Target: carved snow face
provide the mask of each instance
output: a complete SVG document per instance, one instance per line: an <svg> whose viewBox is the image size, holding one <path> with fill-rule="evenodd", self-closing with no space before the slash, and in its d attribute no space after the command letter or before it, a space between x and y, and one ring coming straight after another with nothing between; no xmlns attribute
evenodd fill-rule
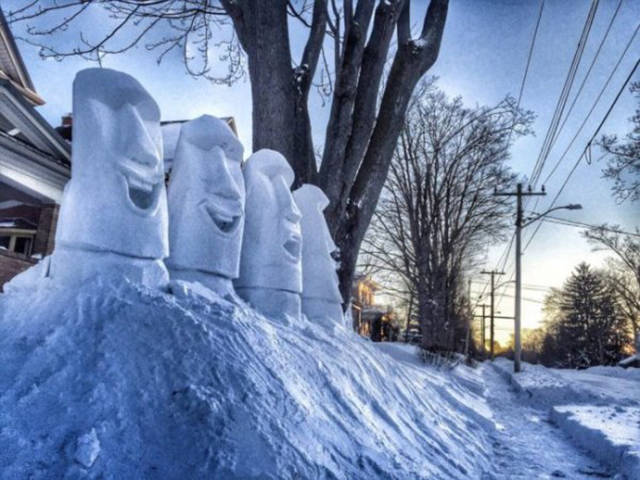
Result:
<svg viewBox="0 0 640 480"><path fill-rule="evenodd" d="M236 285L243 288L263 288L283 290L298 293L302 292L301 269L301 249L300 213L289 190L294 178L293 171L283 156L275 151L264 149L253 154L247 161L244 173L247 191L245 228L241 260L240 275Z"/></svg>
<svg viewBox="0 0 640 480"><path fill-rule="evenodd" d="M309 184L305 184L293 193L295 201L302 214L301 227L303 239L302 259L303 279L303 312L305 299L312 298L340 304L342 300L339 290L336 269L336 262L331 256L336 250L336 246L331 236L324 216L323 211L329 204L329 200L320 188Z"/></svg>
<svg viewBox="0 0 640 480"><path fill-rule="evenodd" d="M168 193L170 224L170 257L167 262L171 268L203 271L212 273L228 278L238 277L244 222L245 188L241 165L244 149L231 130L223 121L209 115L205 115L183 124L177 146Z"/></svg>
<svg viewBox="0 0 640 480"><path fill-rule="evenodd" d="M78 73L73 85L73 145L72 178L66 188L61 210L57 240L67 246L97 250L105 250L135 257L164 258L168 252L167 213L159 109L153 99L135 79L123 73L107 69L87 69Z"/></svg>

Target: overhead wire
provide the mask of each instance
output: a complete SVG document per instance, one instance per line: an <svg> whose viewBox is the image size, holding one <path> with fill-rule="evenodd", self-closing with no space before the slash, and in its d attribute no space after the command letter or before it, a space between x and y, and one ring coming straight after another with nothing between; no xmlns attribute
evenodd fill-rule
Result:
<svg viewBox="0 0 640 480"><path fill-rule="evenodd" d="M579 165L590 149L593 142L615 106L630 80L640 64L640 59L638 59L622 85L601 121L588 141L583 151L576 161L572 168L566 177L561 187L557 192L548 208L551 209L555 204ZM536 228L523 249L523 253L524 253L541 227L545 219L541 219Z"/></svg>
<svg viewBox="0 0 640 480"><path fill-rule="evenodd" d="M545 0L541 0L534 29L527 56L524 73L521 82L516 106L516 110L519 109L523 95L526 83L537 38L545 3ZM507 248L499 258L496 267L496 271L501 271L506 264L509 254L511 251L515 238L515 234L512 234L510 241ZM484 295L489 287L489 281L487 281L481 295L477 300L473 308L477 306L480 300ZM507 142L507 146L509 145L515 125L515 121L510 130ZM503 264L501 268L499 266L502 261ZM501 259L504 257L503 262Z"/></svg>
<svg viewBox="0 0 640 480"><path fill-rule="evenodd" d="M580 64L593 22L599 4L599 0L592 0L592 2L576 49L560 95L557 102L553 115L539 154L531 174L530 183L535 186L540 175L551 149L551 141L555 136L575 78L579 64Z"/></svg>

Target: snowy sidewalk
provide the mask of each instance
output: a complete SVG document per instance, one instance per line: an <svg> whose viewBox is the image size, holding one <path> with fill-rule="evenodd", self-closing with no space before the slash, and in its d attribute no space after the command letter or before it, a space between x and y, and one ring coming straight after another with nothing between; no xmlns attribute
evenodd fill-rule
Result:
<svg viewBox="0 0 640 480"><path fill-rule="evenodd" d="M495 472L485 474L485 480L570 478L580 480L592 480L596 478L613 478L613 474L607 468L600 465L585 453L573 446L570 439L560 430L551 424L543 413L522 400L515 390L500 373L487 365L483 369L487 400L493 412L497 430L492 436Z"/></svg>
<svg viewBox="0 0 640 480"><path fill-rule="evenodd" d="M592 456L630 479L640 478L640 383L635 372L613 367L598 367L587 370L549 369L540 365L524 364L521 373L513 374L513 362L500 357L490 364L493 370L515 389L521 402L540 412L568 435L573 443L589 451Z"/></svg>

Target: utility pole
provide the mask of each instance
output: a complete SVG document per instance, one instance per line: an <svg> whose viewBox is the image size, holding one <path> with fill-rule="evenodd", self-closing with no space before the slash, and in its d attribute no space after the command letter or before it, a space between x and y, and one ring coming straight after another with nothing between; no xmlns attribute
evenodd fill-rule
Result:
<svg viewBox="0 0 640 480"><path fill-rule="evenodd" d="M482 350L484 354L486 347L485 348L486 341L486 317L487 319L486 311L486 307L490 306L486 304L481 304L482 310L482 315L474 315L474 318L479 318L481 321L481 332ZM503 320L513 320L514 317L503 316L499 315L494 315L494 319Z"/></svg>
<svg viewBox="0 0 640 480"><path fill-rule="evenodd" d="M515 300L515 318L514 347L514 370L516 373L521 371L521 284L522 280L521 263L521 231L523 227L523 214L522 197L527 196L545 196L544 185L540 192L533 192L530 185L526 193L522 188L522 183L518 183L516 192L493 192L497 196L517 196L517 210L515 226L516 226L516 253L516 277Z"/></svg>
<svg viewBox="0 0 640 480"><path fill-rule="evenodd" d="M494 330L495 308L495 275L503 275L506 273L493 270L491 271L482 271L481 274L487 274L491 276L490 311L490 357L493 361L494 355Z"/></svg>
<svg viewBox="0 0 640 480"><path fill-rule="evenodd" d="M482 352L484 353L486 350L486 322L485 324L486 319L485 308L488 306L484 303L481 305L482 307L481 328L482 330L481 338L482 342Z"/></svg>

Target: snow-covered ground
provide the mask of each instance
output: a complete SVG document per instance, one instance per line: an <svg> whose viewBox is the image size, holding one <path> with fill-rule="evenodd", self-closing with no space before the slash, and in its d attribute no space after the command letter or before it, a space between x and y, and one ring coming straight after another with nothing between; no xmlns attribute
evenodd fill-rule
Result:
<svg viewBox="0 0 640 480"><path fill-rule="evenodd" d="M500 357L491 364L495 370L510 382L526 404L543 412L570 437L575 444L588 451L596 459L630 479L640 478L640 378L636 369L624 369L620 367L595 367L585 370L549 369L539 365L523 364L522 372L513 375L513 363Z"/></svg>
<svg viewBox="0 0 640 480"><path fill-rule="evenodd" d="M221 299L205 300L184 291L176 296L143 289L127 283L98 279L72 290L44 281L37 287L0 295L0 477L4 479L39 478L94 478L349 479L477 479L491 470L492 449L488 438L494 426L482 397L468 387L473 374L458 366L459 373L412 364L411 352L400 351L406 362L341 327L331 329L306 322L284 324L270 321L241 305L237 307Z"/></svg>
<svg viewBox="0 0 640 480"><path fill-rule="evenodd" d="M567 434L547 421L548 410L516 393L505 375L484 363L477 368L424 365L411 345L371 343L338 325L331 328L304 321L289 324L267 320L243 304L235 305L212 294L205 300L188 288L176 289L175 296L102 277L75 288L65 288L43 279L39 285L0 296L0 479L100 478L338 479L437 479L588 478L613 476L619 471L632 472L633 459L608 468L572 444ZM607 423L612 418L620 420L616 425L627 426L634 421L633 405L619 406L606 416L580 412L591 421L606 420L608 436L628 442L635 434ZM530 380L547 385L576 383L555 371L547 371L555 380ZM556 410L568 419L578 410ZM569 434L580 435L575 427Z"/></svg>

